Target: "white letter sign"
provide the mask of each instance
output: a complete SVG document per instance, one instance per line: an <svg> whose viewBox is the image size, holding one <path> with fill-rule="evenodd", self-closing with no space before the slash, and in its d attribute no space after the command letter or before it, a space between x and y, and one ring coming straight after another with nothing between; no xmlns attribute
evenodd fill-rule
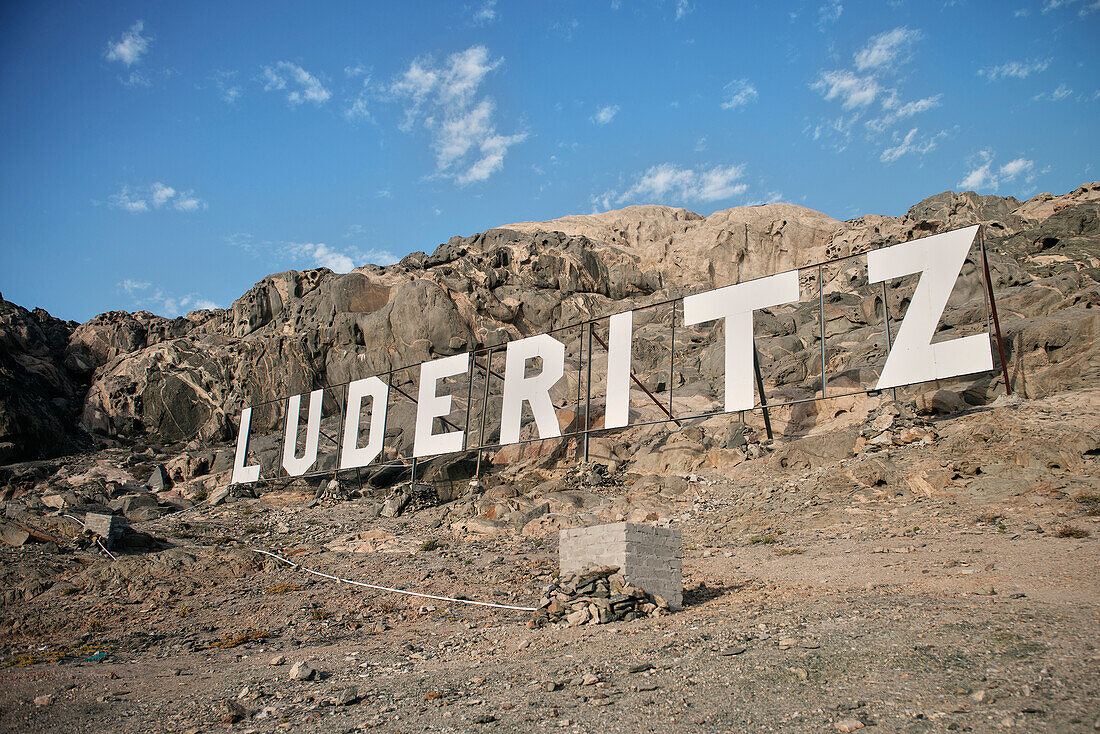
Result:
<svg viewBox="0 0 1100 734"><path fill-rule="evenodd" d="M248 448L252 408L248 407L242 411L231 484L255 482L259 477L261 468L259 465L245 466Z"/></svg>
<svg viewBox="0 0 1100 734"><path fill-rule="evenodd" d="M797 270L782 273L725 287L684 298L684 322L688 325L725 318L725 412L753 409L753 311L798 300L799 286Z"/></svg>
<svg viewBox="0 0 1100 734"><path fill-rule="evenodd" d="M462 450L464 435L463 431L455 431L438 434L433 433L433 425L436 417L446 417L451 411L452 395L437 395L437 384L439 380L467 372L469 368L469 353L463 353L421 364L417 412L414 436L413 456L418 458Z"/></svg>
<svg viewBox="0 0 1100 734"><path fill-rule="evenodd" d="M609 322L608 354L604 427L609 428L627 426L629 418L629 389L631 365L632 313L628 311L610 316Z"/></svg>
<svg viewBox="0 0 1100 734"><path fill-rule="evenodd" d="M868 274L870 283L921 273L914 292L875 389L882 389L992 369L992 354L988 338L984 333L932 344L931 341L979 226L970 227L868 252Z"/></svg>
<svg viewBox="0 0 1100 734"><path fill-rule="evenodd" d="M323 397L323 390L314 390L310 394L309 412L306 433L306 444L302 458L295 458L301 395L292 396L288 401L286 426L284 439L283 465L290 476L299 476L305 473L314 463L317 457Z"/></svg>
<svg viewBox="0 0 1100 734"><path fill-rule="evenodd" d="M341 454L340 469L345 469L366 466L382 452L388 400L388 386L376 376L351 382L348 386L347 399ZM372 397L370 422L366 447L358 447L358 436L363 398Z"/></svg>
<svg viewBox="0 0 1100 734"><path fill-rule="evenodd" d="M501 417L500 440L502 446L520 441L520 428L522 405L524 401L528 402L534 416L540 438L559 437L561 433L554 407L549 394L550 390L564 374L565 345L547 334L541 334L507 343L503 400ZM525 374L527 360L540 356L543 361L542 371L537 375L528 378Z"/></svg>

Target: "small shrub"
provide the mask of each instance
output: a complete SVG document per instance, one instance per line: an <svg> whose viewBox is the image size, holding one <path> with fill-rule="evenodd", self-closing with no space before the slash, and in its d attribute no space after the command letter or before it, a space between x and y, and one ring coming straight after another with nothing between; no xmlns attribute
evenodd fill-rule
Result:
<svg viewBox="0 0 1100 734"><path fill-rule="evenodd" d="M1100 516L1100 494L1082 494L1075 498L1077 502L1083 506L1084 514L1088 516Z"/></svg>
<svg viewBox="0 0 1100 734"><path fill-rule="evenodd" d="M270 595L281 594L293 591L299 591L303 588L300 585L287 583L280 583L268 588L265 593Z"/></svg>
<svg viewBox="0 0 1100 734"><path fill-rule="evenodd" d="M434 550L446 548L447 544L435 539L430 539L421 544L419 550L425 552L429 552Z"/></svg>
<svg viewBox="0 0 1100 734"><path fill-rule="evenodd" d="M770 534L762 536L751 536L749 540L751 544L775 544L779 542L778 538Z"/></svg>
<svg viewBox="0 0 1100 734"><path fill-rule="evenodd" d="M1057 537L1068 538L1084 538L1090 536L1090 532L1083 528L1067 524L1059 529L1056 533Z"/></svg>

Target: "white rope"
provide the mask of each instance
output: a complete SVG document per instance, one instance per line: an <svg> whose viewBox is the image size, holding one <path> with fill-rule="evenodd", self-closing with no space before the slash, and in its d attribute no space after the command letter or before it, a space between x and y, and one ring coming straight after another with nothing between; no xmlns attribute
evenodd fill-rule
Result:
<svg viewBox="0 0 1100 734"><path fill-rule="evenodd" d="M313 570L270 552L245 546L254 551L274 558L288 564L293 567L314 575L339 582L346 583L362 587L436 600L520 611L537 611L537 608L501 604L440 596L375 585L343 578Z"/></svg>

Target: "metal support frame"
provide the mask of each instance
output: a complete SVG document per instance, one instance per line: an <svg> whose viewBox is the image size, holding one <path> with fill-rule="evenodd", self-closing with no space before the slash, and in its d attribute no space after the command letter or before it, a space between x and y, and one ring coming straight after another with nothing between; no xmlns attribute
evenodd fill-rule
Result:
<svg viewBox="0 0 1100 734"><path fill-rule="evenodd" d="M769 440L774 439L770 418L770 413L768 405L760 367L760 362L759 353L757 349L755 338L753 340L753 356L754 370L756 382L761 404L763 419L765 424L766 434Z"/></svg>
<svg viewBox="0 0 1100 734"><path fill-rule="evenodd" d="M1011 396L1013 392L1009 376L1007 362L995 299L993 293L992 282L985 245L984 227L979 224L978 237L982 260L986 289L988 294L991 313L995 330L998 349L1005 386L1006 394Z"/></svg>
<svg viewBox="0 0 1100 734"><path fill-rule="evenodd" d="M464 430L445 417L439 419L452 429L464 431L463 451L477 451L476 475L480 476L483 470L485 451L501 447L486 440L492 377L498 377L503 383L503 376L492 369L492 355L501 348L497 345L471 350L472 367L467 382L467 400ZM770 416L771 409L820 400L879 393L874 386L830 395L827 388L826 323L824 307L824 266L861 256L866 253L855 253L837 259L801 267L800 271L817 269L820 340L821 395L770 403L765 392L757 343L753 340L754 374L767 435L773 438ZM592 364L594 356L594 340L606 351L607 345L595 331L596 324L609 317L603 316L549 330L551 335L575 328L580 328L578 343L577 406L581 411L581 383L584 382L583 427L560 436L562 440L575 437L582 440L584 461L590 461L590 441L592 434L618 429L592 426ZM728 414L721 410L677 416L674 411L674 386L676 355L676 309L683 296L631 309L637 311L669 305L671 310L668 401L667 406L650 391L631 370L630 378L660 410L664 417L630 424L624 429L667 423L682 426L685 421L700 420ZM987 302L987 323L991 317L1007 395L1012 393L1005 350L993 288L983 228L979 227L977 235ZM322 435L337 446L337 463L335 471L311 472L291 478L279 462L272 476L258 478L257 483L270 484L285 479L284 487L298 479L339 475L342 444L323 430ZM482 393L480 427L476 446L472 446L470 431L473 410L474 370L480 370L485 378ZM385 374L389 391L417 403L418 399L393 383L395 373L417 365L408 365L401 367L390 367ZM399 457L373 465L377 467L397 465L409 467L411 481L415 480L420 461L417 457ZM890 308L887 284L883 282L884 325L888 352L891 346ZM285 438L289 415L283 397L254 403L253 409L276 403L283 403L282 433ZM345 422L347 383L322 388L327 390L342 388L345 396L340 408L340 422ZM355 467L355 476L360 488L364 485L360 468ZM542 438L521 439L520 444L546 440ZM477 359L483 352L485 357L484 367Z"/></svg>
<svg viewBox="0 0 1100 734"><path fill-rule="evenodd" d="M886 350L888 354L892 346L892 339L890 327L890 318L889 309L888 292L885 280L881 282L883 300L884 316L884 322L886 341ZM893 399L896 402L898 398L897 392L897 388L891 388Z"/></svg>

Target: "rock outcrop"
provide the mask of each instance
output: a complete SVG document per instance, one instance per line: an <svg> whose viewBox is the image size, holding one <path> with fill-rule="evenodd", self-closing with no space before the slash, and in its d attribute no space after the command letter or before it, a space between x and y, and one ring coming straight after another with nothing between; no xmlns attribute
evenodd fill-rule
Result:
<svg viewBox="0 0 1100 734"><path fill-rule="evenodd" d="M1100 293L1100 185L1093 182L1063 196L1039 195L1024 203L1012 198L948 192L926 198L901 217L870 215L846 222L788 203L732 208L704 217L680 208L637 206L607 213L511 225L443 243L430 255L417 251L391 267L368 265L342 276L325 269L283 272L266 277L225 310L201 311L170 320L146 313L109 312L80 325L0 302L0 463L73 451L93 436L108 440L215 443L231 439L242 407L532 334L681 295L982 222L1016 388L1033 397L1096 382L1100 372L1096 339ZM827 267L824 282L831 377L840 386L863 377L857 367L881 355L882 302L868 297L866 279L853 264ZM758 317L761 358L778 401L816 388L816 302L764 311ZM676 401L699 411L717 403L722 364L719 328L684 329L677 341ZM651 392L668 391L666 314L650 313L636 322L635 370ZM980 287L959 285L944 318L944 329L961 328L978 322L985 301ZM986 402L997 393L998 376L985 375L954 386L970 405ZM791 409L779 420L793 433L824 419L813 406ZM700 443L678 452L666 447L667 469L718 448ZM281 426L278 410L255 413L253 431L262 435ZM411 417L395 408L391 439L401 446ZM567 377L555 400L566 408L577 382ZM394 384L408 391L416 371L395 371ZM889 305L892 318L900 318L907 303L903 292ZM335 421L340 406L334 395L325 405L326 420Z"/></svg>

